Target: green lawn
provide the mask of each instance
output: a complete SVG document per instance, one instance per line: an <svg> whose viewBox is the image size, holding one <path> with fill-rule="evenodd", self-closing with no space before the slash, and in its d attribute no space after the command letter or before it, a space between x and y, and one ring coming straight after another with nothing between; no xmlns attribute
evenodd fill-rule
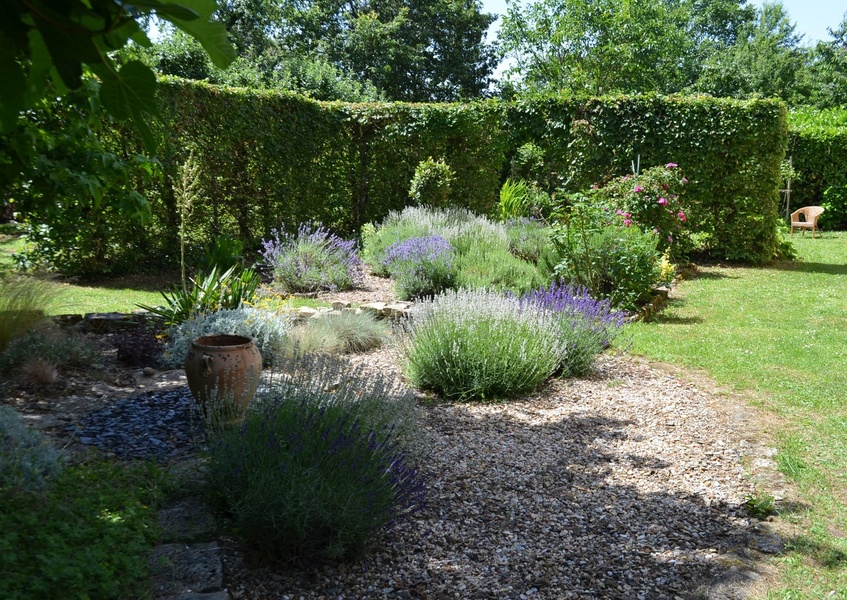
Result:
<svg viewBox="0 0 847 600"><path fill-rule="evenodd" d="M801 261L754 268L713 266L700 269L700 274L679 284L668 307L654 322L633 324L633 353L680 366L704 369L717 383L745 392L750 401L774 415L781 426L771 433L779 452L777 459L781 470L798 485L807 512L779 517L796 521L797 534L785 556L778 559L783 586L768 597L777 598L847 598L847 415L847 233L826 232L822 240L794 235Z"/></svg>

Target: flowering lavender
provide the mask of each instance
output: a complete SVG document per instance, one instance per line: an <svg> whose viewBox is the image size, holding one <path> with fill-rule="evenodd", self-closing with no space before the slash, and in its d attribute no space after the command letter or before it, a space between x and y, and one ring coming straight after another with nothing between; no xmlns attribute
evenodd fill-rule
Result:
<svg viewBox="0 0 847 600"><path fill-rule="evenodd" d="M329 290L350 289L363 280L362 264L357 255L355 242L344 240L319 225L301 224L295 236L272 229L270 240L262 240L264 262L272 268L274 281L282 286L287 292L311 292L325 289Z"/></svg>
<svg viewBox="0 0 847 600"><path fill-rule="evenodd" d="M293 376L276 380L260 394L256 407L248 413L240 429L223 431L211 441L209 468L211 484L233 511L239 530L256 546L285 559L340 559L359 552L377 531L392 524L399 517L424 505L424 479L409 456L410 432L415 430L412 402L408 396L396 396L389 382L354 372L339 373L336 363L318 361L299 364L290 363L283 371Z"/></svg>
<svg viewBox="0 0 847 600"><path fill-rule="evenodd" d="M588 288L582 286L566 285L554 282L549 288L531 291L523 295L520 301L522 306L538 308L553 313L557 331L566 347L563 361L559 368L564 376L579 376L589 371L596 356L604 350L620 334L625 318L625 312L612 310L610 299L597 300L590 295Z"/></svg>
<svg viewBox="0 0 847 600"><path fill-rule="evenodd" d="M518 299L482 289L449 291L417 304L411 317L401 324L400 344L405 358L404 371L415 386L436 391L447 397L461 400L507 398L531 391L549 377L562 362L565 349L556 328L556 321L551 312L531 306L522 307Z"/></svg>
<svg viewBox="0 0 847 600"><path fill-rule="evenodd" d="M437 235L432 236L414 237L395 243L386 249L383 265L395 281L397 294L402 299L408 299L436 294L452 286L455 275L454 261L455 253L452 245L444 238Z"/></svg>

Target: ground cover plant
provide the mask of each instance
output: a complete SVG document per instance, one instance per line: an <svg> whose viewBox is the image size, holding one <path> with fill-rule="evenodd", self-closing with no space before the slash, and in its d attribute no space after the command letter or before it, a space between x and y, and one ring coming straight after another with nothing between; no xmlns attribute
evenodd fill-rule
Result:
<svg viewBox="0 0 847 600"><path fill-rule="evenodd" d="M361 553L374 534L400 516L414 510L423 500L422 478L411 455L414 427L414 402L396 391L390 381L344 368L330 359L298 356L279 370L287 376L276 378L259 393L240 428L220 431L209 443L209 471L212 494L231 511L238 531L257 549L279 559L308 561L347 558Z"/></svg>
<svg viewBox="0 0 847 600"><path fill-rule="evenodd" d="M87 461L51 474L40 491L0 484L0 567L4 574L0 581L0 597L11 600L28 600L32 598L89 598L93 600L106 600L123 597L139 597L148 591L147 553L157 536L155 517L165 481L162 471L145 464L130 465L96 461Z"/></svg>
<svg viewBox="0 0 847 600"><path fill-rule="evenodd" d="M777 461L781 471L799 487L801 506L793 514L777 503L777 511L792 533L786 553L775 561L779 567L780 587L769 594L769 598L827 598L847 588L847 542L838 532L847 530L847 432L843 400L847 382L847 354L844 349L844 330L847 323L844 300L847 295L847 235L830 231L821 239L793 237L801 260L789 263L775 263L763 268L713 266L700 269L700 275L681 283L670 306L653 322L632 324L632 352L684 367L703 369L720 384L747 394L755 405L774 416L776 423L771 431L778 448Z"/></svg>

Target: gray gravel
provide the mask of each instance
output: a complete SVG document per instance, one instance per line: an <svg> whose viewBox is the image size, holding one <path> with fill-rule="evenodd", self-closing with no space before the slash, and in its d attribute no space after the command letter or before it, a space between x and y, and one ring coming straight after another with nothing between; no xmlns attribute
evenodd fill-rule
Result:
<svg viewBox="0 0 847 600"><path fill-rule="evenodd" d="M708 583L726 575L729 565L739 564L753 526L741 504L752 489L740 461L742 444L705 392L629 358L603 357L593 377L555 382L524 400L493 404L442 404L425 407L423 420L429 451L425 465L431 474L428 506L375 540L372 552L356 563L302 572L292 567L248 567L234 543L225 548L227 584L233 599L362 598L708 598ZM354 359L369 362L384 371L397 370L388 350ZM746 597L740 589L725 597Z"/></svg>

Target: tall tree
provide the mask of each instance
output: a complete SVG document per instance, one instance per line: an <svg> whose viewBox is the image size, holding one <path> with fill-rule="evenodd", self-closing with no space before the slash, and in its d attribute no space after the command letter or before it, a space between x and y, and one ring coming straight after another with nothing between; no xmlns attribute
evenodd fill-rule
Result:
<svg viewBox="0 0 847 600"><path fill-rule="evenodd" d="M782 4L766 2L758 12L756 20L741 27L735 43L715 52L706 59L694 89L718 96L745 98L757 95L767 97L778 97L792 103L798 102L806 93L803 88L801 74L804 68L805 57L800 45L801 37L796 32L796 28Z"/></svg>
<svg viewBox="0 0 847 600"><path fill-rule="evenodd" d="M486 32L495 17L481 12L480 0L224 0L217 14L227 28L240 57L260 72L264 85L290 87L319 96L363 93L368 100L375 97L413 101L441 101L477 97L488 88L496 60L495 48L485 41Z"/></svg>
<svg viewBox="0 0 847 600"><path fill-rule="evenodd" d="M530 91L565 91L577 93L601 94L617 92L675 91L685 84L686 62L691 55L694 41L688 31L689 13L683 4L670 0L538 0L524 5L511 4L504 18L500 39L504 53L515 62L508 75L513 84Z"/></svg>
<svg viewBox="0 0 847 600"><path fill-rule="evenodd" d="M847 12L839 25L836 29L828 29L831 40L819 42L810 54L810 62L807 74L810 91L807 103L822 108L847 107Z"/></svg>

